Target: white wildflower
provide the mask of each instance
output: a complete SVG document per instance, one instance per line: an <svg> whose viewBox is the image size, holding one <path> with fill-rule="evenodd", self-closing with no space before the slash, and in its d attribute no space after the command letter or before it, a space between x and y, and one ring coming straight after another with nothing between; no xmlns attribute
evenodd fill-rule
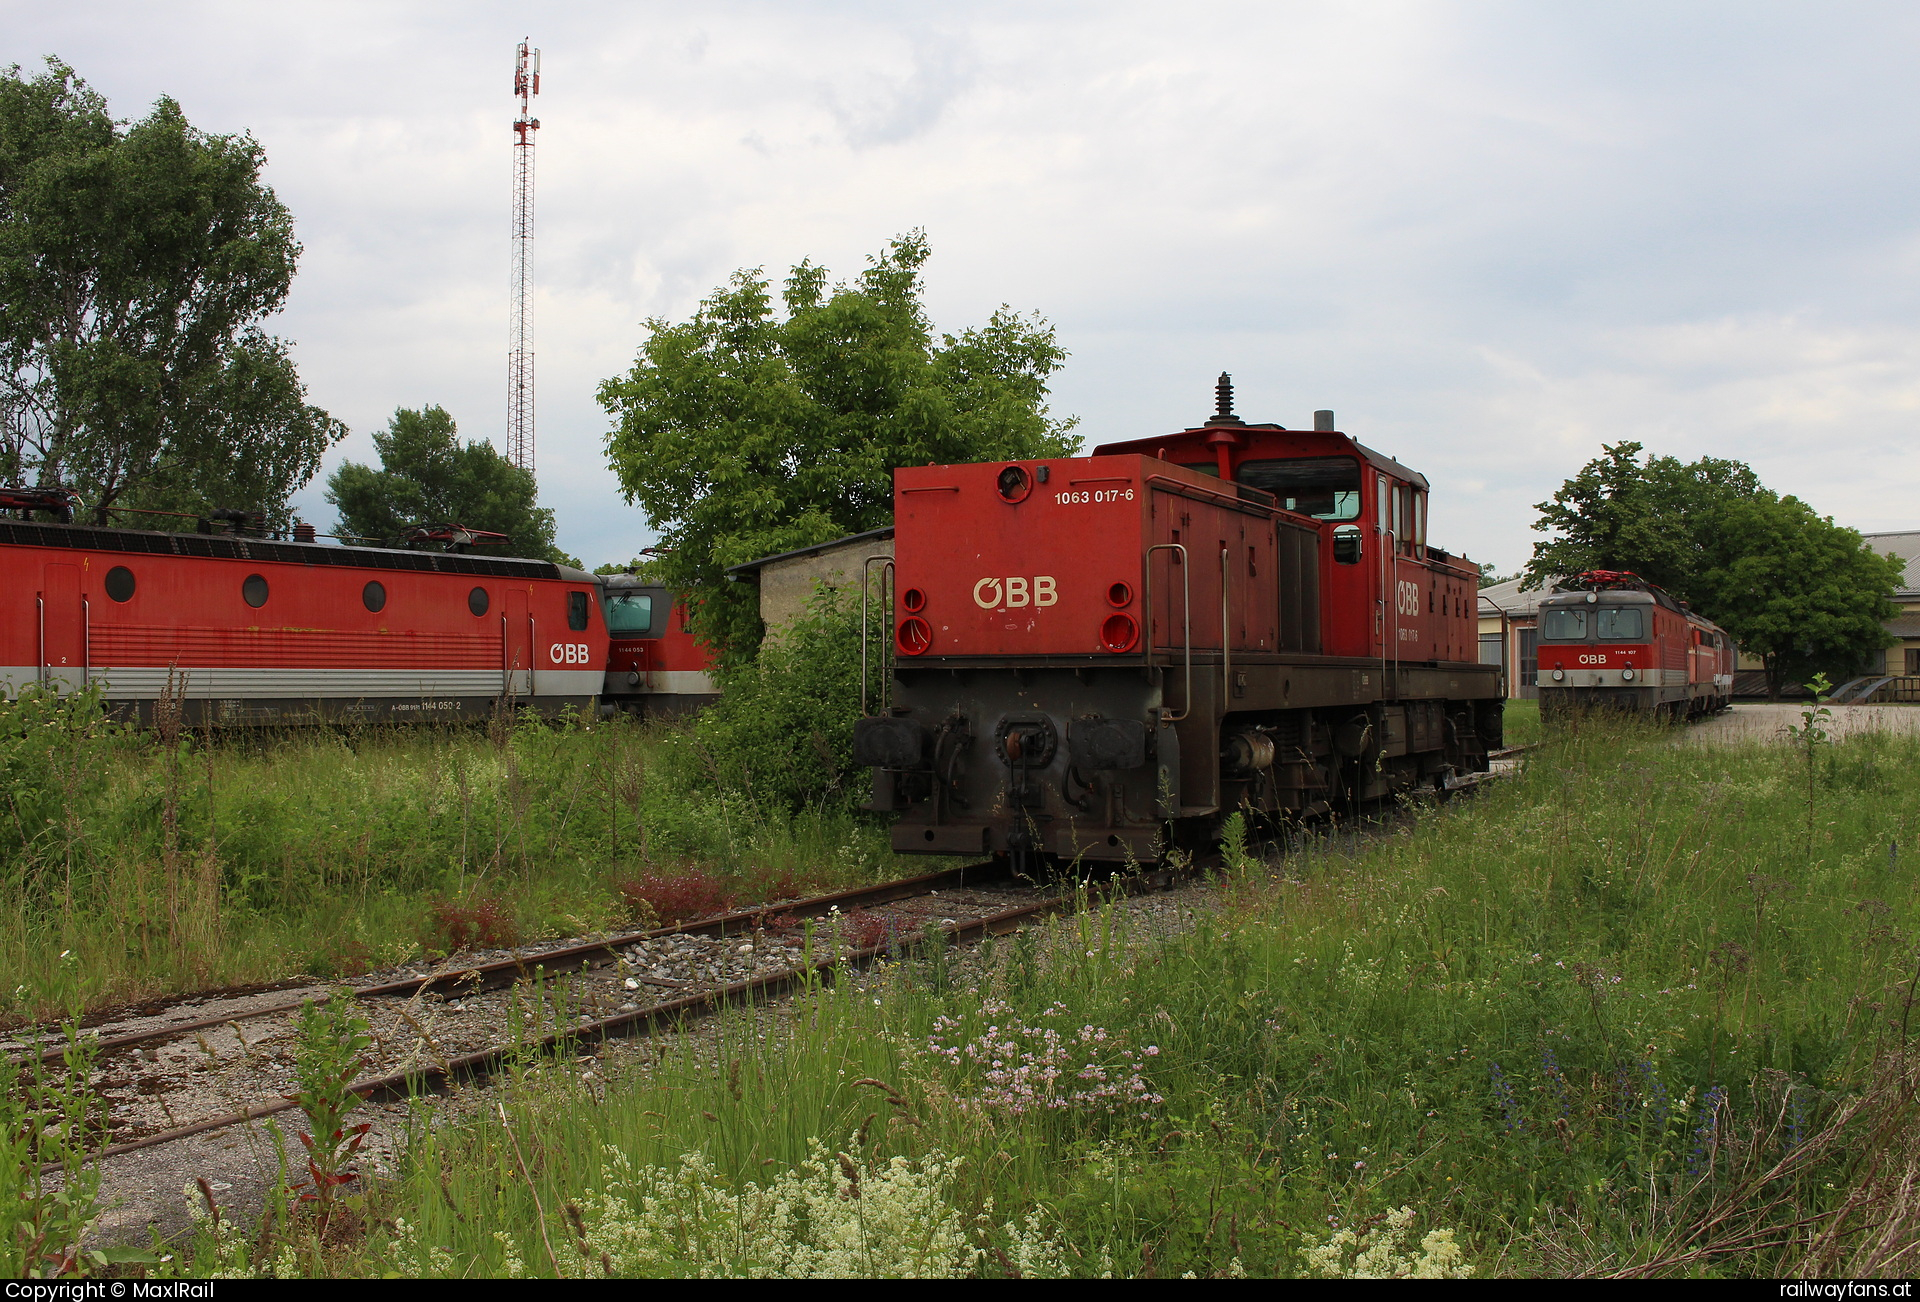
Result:
<svg viewBox="0 0 1920 1302"><path fill-rule="evenodd" d="M1327 1240L1301 1250L1314 1274L1327 1278L1465 1278L1473 1273L1450 1228L1428 1231L1415 1251L1404 1246L1404 1239L1416 1215L1410 1206L1387 1212L1383 1224L1361 1236L1346 1228L1337 1229ZM1347 1260L1348 1250L1356 1250L1350 1264Z"/></svg>

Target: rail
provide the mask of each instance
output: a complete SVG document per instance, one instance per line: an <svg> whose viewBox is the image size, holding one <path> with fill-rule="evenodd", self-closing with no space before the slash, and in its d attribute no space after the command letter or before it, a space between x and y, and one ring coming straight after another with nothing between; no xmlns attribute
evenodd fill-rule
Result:
<svg viewBox="0 0 1920 1302"><path fill-rule="evenodd" d="M1152 554L1157 551L1167 550L1179 553L1183 592L1183 632L1185 653L1185 686L1184 709L1178 714L1172 714L1162 705L1159 718L1162 724L1184 720L1191 713L1193 700L1192 646L1190 577L1186 549L1182 543L1153 544L1146 549L1143 588L1143 611L1147 624L1144 634L1148 640L1147 650L1150 663L1153 649Z"/></svg>

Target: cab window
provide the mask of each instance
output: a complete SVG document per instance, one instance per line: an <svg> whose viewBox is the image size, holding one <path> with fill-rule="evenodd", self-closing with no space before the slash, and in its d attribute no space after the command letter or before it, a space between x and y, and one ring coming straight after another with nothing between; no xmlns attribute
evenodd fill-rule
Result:
<svg viewBox="0 0 1920 1302"><path fill-rule="evenodd" d="M1598 636L1603 640L1639 640L1645 637L1643 611L1636 607L1603 607L1597 611L1598 621Z"/></svg>
<svg viewBox="0 0 1920 1302"><path fill-rule="evenodd" d="M606 620L610 635L617 637L646 637L652 632L654 600L652 594L628 591L609 593L605 603Z"/></svg>
<svg viewBox="0 0 1920 1302"><path fill-rule="evenodd" d="M1361 474L1359 462L1351 457L1322 457L1314 458L1248 460L1236 468L1237 481L1273 495L1283 509L1332 522L1356 520L1361 516ZM1209 467L1193 466L1205 472Z"/></svg>
<svg viewBox="0 0 1920 1302"><path fill-rule="evenodd" d="M569 629L573 631L584 631L588 626L588 615L589 605L587 592L574 591L567 594L567 620Z"/></svg>
<svg viewBox="0 0 1920 1302"><path fill-rule="evenodd" d="M1583 609L1552 609L1543 612L1541 622L1541 639L1545 641L1587 641L1589 634L1589 624L1588 611Z"/></svg>

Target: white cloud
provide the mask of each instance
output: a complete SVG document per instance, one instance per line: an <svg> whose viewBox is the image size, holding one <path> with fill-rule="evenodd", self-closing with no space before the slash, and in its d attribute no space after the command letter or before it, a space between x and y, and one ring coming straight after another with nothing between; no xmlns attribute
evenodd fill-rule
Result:
<svg viewBox="0 0 1920 1302"><path fill-rule="evenodd" d="M1304 423L1314 407L1336 407L1345 429L1423 469L1435 483L1435 537L1510 568L1526 556L1532 505L1607 441L1630 436L1662 451L1747 458L1769 482L1856 526L1911 525L1920 472L1906 438L1920 381L1913 312L1920 267L1912 156L1920 95L1906 66L1920 14L1899 6L1400 4L970 4L924 7L822 2L793 4L345 5L0 6L0 56L25 63L59 52L129 114L168 92L206 129L254 131L308 250L281 332L294 339L315 400L353 424L352 456L396 405L442 402L472 436L498 437L504 420L511 47L524 34L546 50L539 153L539 373L541 479L568 546L591 561L626 556L646 538L604 469L595 385L629 364L648 315L681 316L740 265L783 270L809 255L844 276L894 233L924 225L935 243L929 298L940 326L976 323L1002 301L1051 316L1074 355L1055 392L1093 442L1181 426L1209 411L1212 375L1232 369L1248 416Z"/></svg>

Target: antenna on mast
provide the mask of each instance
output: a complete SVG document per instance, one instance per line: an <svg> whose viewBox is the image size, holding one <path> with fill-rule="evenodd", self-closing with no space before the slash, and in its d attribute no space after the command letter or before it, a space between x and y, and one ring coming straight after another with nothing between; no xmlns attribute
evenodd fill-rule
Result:
<svg viewBox="0 0 1920 1302"><path fill-rule="evenodd" d="M540 51L524 40L517 47L513 94L519 99L519 112L515 121L512 279L511 284L512 348L509 361L508 459L516 466L533 472L535 433L532 275L534 206L534 135L541 123L530 114L530 100L540 92Z"/></svg>

